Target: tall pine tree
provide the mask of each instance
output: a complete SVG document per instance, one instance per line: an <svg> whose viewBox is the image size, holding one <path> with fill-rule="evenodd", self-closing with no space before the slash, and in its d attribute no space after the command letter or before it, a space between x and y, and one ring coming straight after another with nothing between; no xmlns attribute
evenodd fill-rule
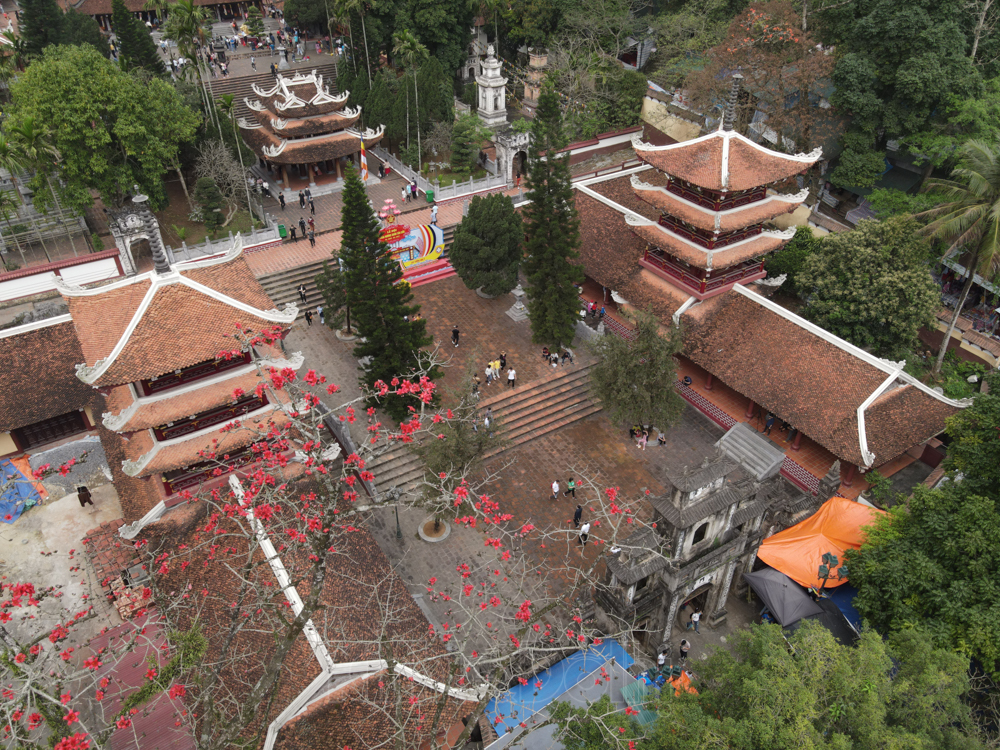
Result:
<svg viewBox="0 0 1000 750"><path fill-rule="evenodd" d="M20 22L19 31L28 55L33 57L41 55L44 48L49 45L59 44L62 40L62 32L63 12L58 6L55 0L20 0Z"/></svg>
<svg viewBox="0 0 1000 750"><path fill-rule="evenodd" d="M135 17L122 0L112 0L112 25L118 41L119 62L123 69L127 71L142 68L153 75L164 76L166 71L160 54L145 25Z"/></svg>
<svg viewBox="0 0 1000 750"><path fill-rule="evenodd" d="M552 82L543 84L535 119L531 127L532 138L529 154L527 181L529 203L523 210L527 254L523 266L528 282L526 293L528 298L533 342L553 346L569 345L574 338L576 321L579 317L580 304L574 284L583 282L584 271L570 261L578 257L579 225L571 184L568 154L559 157L555 154L566 145L558 99Z"/></svg>
<svg viewBox="0 0 1000 750"><path fill-rule="evenodd" d="M476 196L472 198L467 215L455 229L453 242L449 252L449 258L453 266L468 288L475 289L481 287L484 294L495 296L508 293L516 286L519 266L521 261L523 229L521 216L516 212L509 197L502 194L493 194L482 197Z"/></svg>
<svg viewBox="0 0 1000 750"><path fill-rule="evenodd" d="M402 271L398 261L392 258L390 247L379 239L380 227L359 176L351 166L346 169L342 214L342 234L340 254L344 269L347 304L350 308L354 327L361 338L353 350L355 356L366 361L361 381L362 387L370 387L378 380L389 384L393 378L405 376L417 366L417 351L433 342L426 332L424 320L411 320L420 308L413 304L409 284L401 283ZM410 405L419 406L415 398L391 397L381 403L372 398L370 405L382 405L394 419L405 419Z"/></svg>

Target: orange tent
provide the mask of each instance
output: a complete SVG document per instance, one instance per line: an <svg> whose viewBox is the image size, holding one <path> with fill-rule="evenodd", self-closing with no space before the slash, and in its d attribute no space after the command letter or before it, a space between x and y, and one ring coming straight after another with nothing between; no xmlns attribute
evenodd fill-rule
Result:
<svg viewBox="0 0 1000 750"><path fill-rule="evenodd" d="M679 677L669 680L669 684L675 688L675 696L679 696L683 690L696 695L698 694L697 690L691 687L691 680L687 671L684 669Z"/></svg>
<svg viewBox="0 0 1000 750"><path fill-rule="evenodd" d="M844 553L846 549L860 547L864 537L861 528L872 524L877 516L886 512L840 497L832 497L812 516L799 523L764 540L758 550L758 556L763 562L787 575L802 586L819 588L824 583L817 575L824 553L832 553L839 558L839 566L844 564ZM845 580L830 578L824 585L829 588L841 585Z"/></svg>

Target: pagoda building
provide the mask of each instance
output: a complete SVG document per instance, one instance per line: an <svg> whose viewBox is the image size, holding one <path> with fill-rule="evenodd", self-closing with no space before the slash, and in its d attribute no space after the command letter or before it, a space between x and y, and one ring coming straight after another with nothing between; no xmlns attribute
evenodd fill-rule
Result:
<svg viewBox="0 0 1000 750"><path fill-rule="evenodd" d="M154 270L89 290L59 282L59 290L67 303L84 361L76 366L76 378L101 392L106 408L98 428L127 520L138 522L135 530L196 492L218 485L230 473L253 460L251 445L261 440L261 434L284 427L289 421L282 407L291 400L284 390L264 387L250 353L234 337L238 329L255 332L277 328L287 331L298 313L293 305L279 312L256 280L243 255L239 237L225 254L196 261L170 263L159 241L151 241ZM302 355L286 356L278 345L254 344L254 349L265 367L298 369L303 363ZM238 429L221 429L238 423Z"/></svg>
<svg viewBox="0 0 1000 750"><path fill-rule="evenodd" d="M341 180L346 162L360 163L362 143L366 149L377 143L384 133L384 128L361 130L357 128L362 108L344 108L350 92L332 95L323 82L323 76L314 71L307 75L299 74L289 78L279 74L274 86L268 91L253 83L253 90L260 99L244 101L255 117L256 123L241 117L238 122L244 140L286 189L291 188L290 175L315 185L317 177Z"/></svg>
<svg viewBox="0 0 1000 750"><path fill-rule="evenodd" d="M640 264L702 300L731 288L736 283L747 283L765 277L764 258L793 236L796 230L777 231L767 228L766 222L796 210L808 196L808 189L779 193L775 186L808 169L822 156L820 148L808 154L789 155L770 150L737 133L733 126L739 75L719 130L691 141L661 146L646 145L636 136L633 143L637 157L657 171L651 185L640 173L630 176L634 194L660 214L654 220L639 214L626 215L626 223L647 245Z"/></svg>
<svg viewBox="0 0 1000 750"><path fill-rule="evenodd" d="M751 422L751 438L771 416L779 431L759 439L759 448L774 453L772 467L802 489L813 492L838 460L844 487L851 487L857 474L907 457L935 466L935 436L943 431L946 419L967 406L969 401L950 399L905 373L904 363L879 358L811 323L770 298L778 280L765 279L764 261L795 233L768 224L800 207L808 195L795 178L821 159L820 149L806 154L784 154L755 143L734 129L737 77L719 127L706 135L684 142L652 145L635 136L632 143L640 164L580 178L573 183L580 227L579 261L587 274L580 297L607 306L604 329L630 339L632 326L622 307L653 311L663 325L681 327L684 348L677 358L682 379L672 384L686 400L727 431ZM787 434L776 448L774 435Z"/></svg>

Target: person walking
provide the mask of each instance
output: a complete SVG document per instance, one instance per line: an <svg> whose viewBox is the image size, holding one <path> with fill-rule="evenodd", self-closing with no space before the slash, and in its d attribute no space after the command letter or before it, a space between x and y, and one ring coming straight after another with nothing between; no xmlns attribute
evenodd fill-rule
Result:
<svg viewBox="0 0 1000 750"><path fill-rule="evenodd" d="M297 228L293 225L289 228L290 234L290 238L292 242L297 242L296 229Z"/></svg>
<svg viewBox="0 0 1000 750"><path fill-rule="evenodd" d="M93 507L95 507L89 489L85 486L81 486L77 488L78 498L81 508L82 508L89 504Z"/></svg>
<svg viewBox="0 0 1000 750"><path fill-rule="evenodd" d="M574 527L578 528L579 527L583 512L582 505L578 504L574 513L573 520Z"/></svg>
<svg viewBox="0 0 1000 750"><path fill-rule="evenodd" d="M298 199L300 207L300 209L304 209L305 207L305 196L303 192L299 191L298 195Z"/></svg>
<svg viewBox="0 0 1000 750"><path fill-rule="evenodd" d="M415 177L410 186L411 196L413 201L416 201L418 197L418 188L417 183Z"/></svg>
<svg viewBox="0 0 1000 750"><path fill-rule="evenodd" d="M486 378L486 386L490 385L492 382L492 370L491 363L487 362L484 373Z"/></svg>
<svg viewBox="0 0 1000 750"><path fill-rule="evenodd" d="M313 200L310 196L309 201L309 207L311 215L315 216L315 205Z"/></svg>
<svg viewBox="0 0 1000 750"><path fill-rule="evenodd" d="M436 203L432 206L430 220L430 224L436 226L437 223L438 207Z"/></svg>
<svg viewBox="0 0 1000 750"><path fill-rule="evenodd" d="M278 197L279 205L280 203L280 208L282 212L285 210L286 202L283 193L279 193Z"/></svg>
<svg viewBox="0 0 1000 750"><path fill-rule="evenodd" d="M501 370L507 370L506 356L506 352L502 351L499 359L500 363Z"/></svg>
<svg viewBox="0 0 1000 750"><path fill-rule="evenodd" d="M311 228L308 232L308 237L310 244L311 247L315 247L316 242L315 241L315 233Z"/></svg>
<svg viewBox="0 0 1000 750"><path fill-rule="evenodd" d="M304 316L307 323L307 326L311 327L312 323L312 313L310 310L306 310Z"/></svg>
<svg viewBox="0 0 1000 750"><path fill-rule="evenodd" d="M316 309L316 314L318 317L321 325L325 325L324 309L322 305L318 305Z"/></svg>
<svg viewBox="0 0 1000 750"><path fill-rule="evenodd" d="M451 340L455 348L459 347L459 343L460 333L458 326L454 324L451 334Z"/></svg>
<svg viewBox="0 0 1000 750"><path fill-rule="evenodd" d="M409 203L409 192L408 185L404 185L401 191L401 201L405 203Z"/></svg>
<svg viewBox="0 0 1000 750"><path fill-rule="evenodd" d="M559 495L560 490L560 486L558 480L554 480L551 486L552 491L551 500L557 500Z"/></svg>
<svg viewBox="0 0 1000 750"><path fill-rule="evenodd" d="M637 444L637 447L644 451L645 451L648 440L648 431L644 429L639 437Z"/></svg>
<svg viewBox="0 0 1000 750"><path fill-rule="evenodd" d="M682 639L679 648L679 658L682 663L686 661L688 653L691 649L691 645L686 639Z"/></svg>
<svg viewBox="0 0 1000 750"><path fill-rule="evenodd" d="M306 224L304 218L300 216L298 223L302 236L305 237L307 229Z"/></svg>
<svg viewBox="0 0 1000 750"><path fill-rule="evenodd" d="M585 522L580 529L579 537L578 538L578 542L585 548L589 536L590 526L590 522Z"/></svg>
<svg viewBox="0 0 1000 750"><path fill-rule="evenodd" d="M510 388L513 389L515 388L516 378L516 371L514 367L511 367L508 371L507 377L507 381Z"/></svg>
<svg viewBox="0 0 1000 750"><path fill-rule="evenodd" d="M300 283L300 285L296 288L302 302L307 304L307 296L306 292L307 292L306 288L304 284Z"/></svg>
<svg viewBox="0 0 1000 750"><path fill-rule="evenodd" d="M314 219L310 216L307 220L307 224L309 229L314 231L315 229L315 224Z"/></svg>
<svg viewBox="0 0 1000 750"><path fill-rule="evenodd" d="M254 55L250 55L250 60L251 66L253 71L256 72L256 60Z"/></svg>
<svg viewBox="0 0 1000 750"><path fill-rule="evenodd" d="M690 616L689 621L687 624L686 629L689 630L693 628L695 632L700 634L699 625L700 619L702 614L700 610L695 610Z"/></svg>
<svg viewBox="0 0 1000 750"><path fill-rule="evenodd" d="M569 478L567 482L567 489L563 496L572 495L575 500L576 484L574 478Z"/></svg>
<svg viewBox="0 0 1000 750"><path fill-rule="evenodd" d="M307 186L304 190L304 192L305 196L308 201L312 201L313 198L311 193L311 189Z"/></svg>
<svg viewBox="0 0 1000 750"><path fill-rule="evenodd" d="M472 396L474 400L478 402L480 395L479 391L482 384L482 382L478 375L474 373L472 383Z"/></svg>
<svg viewBox="0 0 1000 750"><path fill-rule="evenodd" d="M657 667L660 672L662 672L666 664L667 655L667 651L660 651L657 658Z"/></svg>
<svg viewBox="0 0 1000 750"><path fill-rule="evenodd" d="M775 421L775 414L768 412L765 422L765 427L764 434L770 435Z"/></svg>

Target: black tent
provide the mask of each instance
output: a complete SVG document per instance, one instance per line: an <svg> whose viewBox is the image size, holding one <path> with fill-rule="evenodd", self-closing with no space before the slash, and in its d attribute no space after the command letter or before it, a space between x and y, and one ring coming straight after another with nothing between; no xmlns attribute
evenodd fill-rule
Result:
<svg viewBox="0 0 1000 750"><path fill-rule="evenodd" d="M858 638L858 635L833 600L824 598L819 600L818 606L822 609L819 614L805 616L785 629L789 635L799 628L805 620L814 620L830 631L838 642L844 645L853 645Z"/></svg>
<svg viewBox="0 0 1000 750"><path fill-rule="evenodd" d="M756 572L742 574L745 580L768 608L778 623L784 627L791 625L806 617L823 614L824 610L816 602L811 599L802 587L783 573L772 568L765 568Z"/></svg>

